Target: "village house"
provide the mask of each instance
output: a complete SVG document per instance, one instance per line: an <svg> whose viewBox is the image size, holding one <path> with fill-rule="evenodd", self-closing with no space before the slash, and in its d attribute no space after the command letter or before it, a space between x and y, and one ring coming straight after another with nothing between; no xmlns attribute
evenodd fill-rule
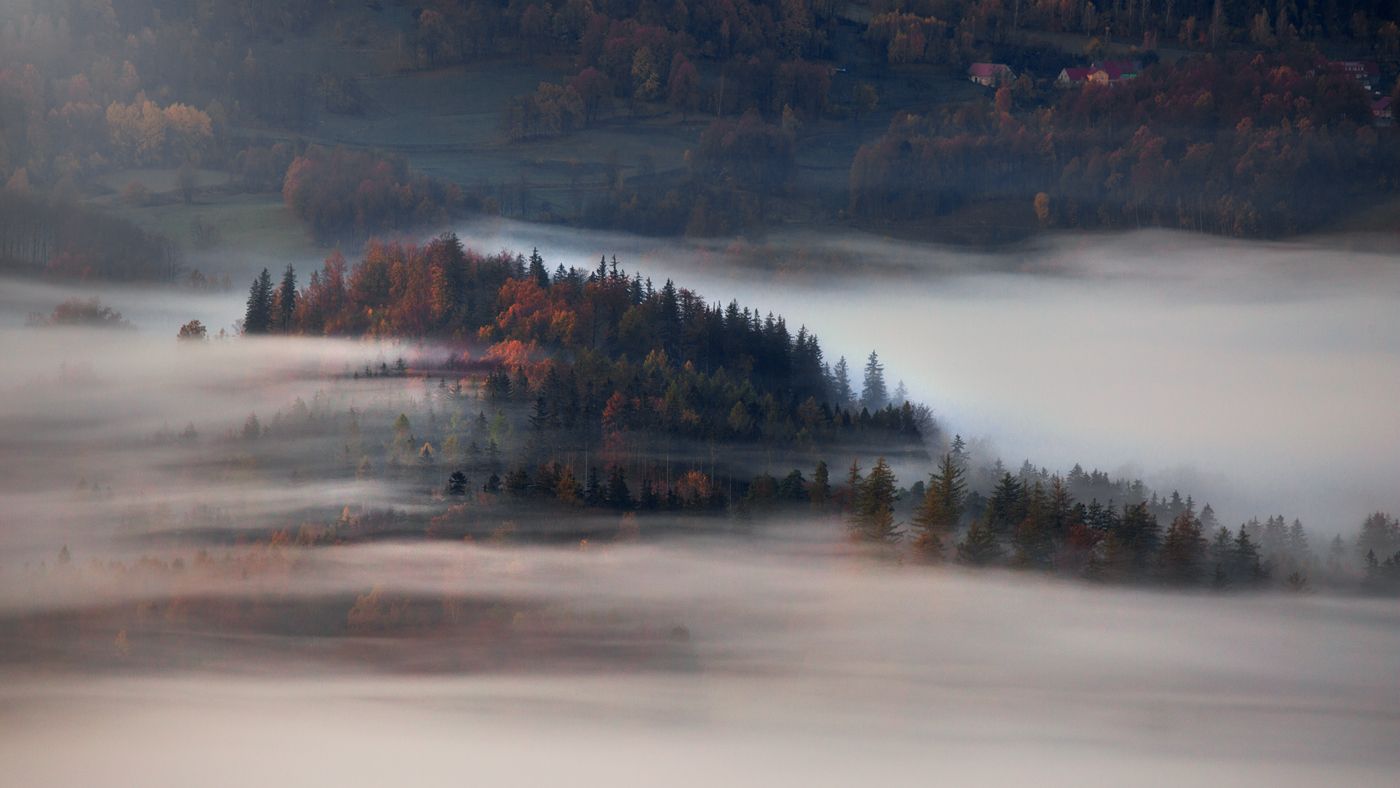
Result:
<svg viewBox="0 0 1400 788"><path fill-rule="evenodd" d="M1352 77L1362 84L1368 91L1373 89L1380 76L1378 63L1371 61L1327 61L1327 67L1332 70Z"/></svg>
<svg viewBox="0 0 1400 788"><path fill-rule="evenodd" d="M1110 85L1135 78L1141 69L1140 63L1132 61L1109 60L1092 63L1089 67L1074 67L1062 69L1055 82L1057 87L1066 88L1081 86L1087 84Z"/></svg>
<svg viewBox="0 0 1400 788"><path fill-rule="evenodd" d="M1393 122L1393 99L1388 96L1373 100L1371 107L1373 120L1376 125L1387 126Z"/></svg>
<svg viewBox="0 0 1400 788"><path fill-rule="evenodd" d="M972 63L968 69L968 74L971 81L986 87L994 87L1010 81L1014 78L1014 74L1007 64L995 63Z"/></svg>

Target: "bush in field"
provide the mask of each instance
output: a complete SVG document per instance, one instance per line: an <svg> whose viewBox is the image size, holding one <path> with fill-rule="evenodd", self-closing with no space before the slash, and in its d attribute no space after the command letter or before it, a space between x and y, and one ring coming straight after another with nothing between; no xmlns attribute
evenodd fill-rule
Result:
<svg viewBox="0 0 1400 788"><path fill-rule="evenodd" d="M48 316L37 314L31 315L28 322L36 326L81 326L107 328L132 328L132 324L126 320L120 313L105 305L96 297L89 299L71 298L56 306Z"/></svg>

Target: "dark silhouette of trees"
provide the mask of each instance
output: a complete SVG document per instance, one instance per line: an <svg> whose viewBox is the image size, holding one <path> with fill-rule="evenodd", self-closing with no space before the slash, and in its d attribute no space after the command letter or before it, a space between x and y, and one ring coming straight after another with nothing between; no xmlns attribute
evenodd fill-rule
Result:
<svg viewBox="0 0 1400 788"><path fill-rule="evenodd" d="M1206 564L1207 543L1203 535L1200 521L1189 511L1184 511L1173 520L1167 531L1161 547L1160 561L1164 579L1168 582L1180 585L1195 585L1201 580Z"/></svg>
<svg viewBox="0 0 1400 788"><path fill-rule="evenodd" d="M273 309L278 330L285 333L291 330L296 312L296 301L298 293L296 283L296 275L292 265L288 264L285 270L278 290L274 298Z"/></svg>
<svg viewBox="0 0 1400 788"><path fill-rule="evenodd" d="M265 267L260 274L251 284L246 306L243 328L244 333L252 335L269 333L272 329L273 286L269 271Z"/></svg>

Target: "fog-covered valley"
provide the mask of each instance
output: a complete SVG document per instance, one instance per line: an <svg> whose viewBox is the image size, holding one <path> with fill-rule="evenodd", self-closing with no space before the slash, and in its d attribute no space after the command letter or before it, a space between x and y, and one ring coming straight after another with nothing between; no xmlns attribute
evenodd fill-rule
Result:
<svg viewBox="0 0 1400 788"><path fill-rule="evenodd" d="M1166 4L999 0L368 0L0 0L0 787L17 786L1077 786L1393 786L1400 758L1400 168L1400 3L1375 1L1169 0Z"/></svg>
<svg viewBox="0 0 1400 788"><path fill-rule="evenodd" d="M0 754L22 785L78 784L139 771L141 784L379 784L411 773L414 784L600 782L624 785L1025 783L1383 785L1398 763L1400 617L1391 601L1343 593L1219 595L1090 585L1014 571L922 566L866 553L829 513L702 522L686 516L493 510L462 516L441 492L449 455L394 459L398 413L411 416L413 449L460 413L473 445L529 446L524 416L493 415L479 392L447 396L439 362L480 352L428 341L235 336L244 294L6 282L0 292L4 479L0 571ZM1060 472L1077 462L1213 503L1224 525L1275 513L1301 517L1317 540L1352 534L1369 511L1396 508L1400 421L1383 392L1397 390L1400 276L1389 257L1297 246L1229 244L1155 233L1055 241L1018 251L976 254L876 239L782 239L713 247L494 224L457 228L468 247L538 249L548 264L592 268L602 253L723 302L736 297L816 331L828 353L858 361L877 347L891 376L933 407L941 432L967 436L974 462L1036 463ZM128 331L32 326L25 320L72 296L98 296L134 324ZM229 337L179 343L175 330L194 317ZM908 458L895 466L905 486L929 471ZM224 262L245 282L265 261ZM845 276L858 259L877 275Z"/></svg>

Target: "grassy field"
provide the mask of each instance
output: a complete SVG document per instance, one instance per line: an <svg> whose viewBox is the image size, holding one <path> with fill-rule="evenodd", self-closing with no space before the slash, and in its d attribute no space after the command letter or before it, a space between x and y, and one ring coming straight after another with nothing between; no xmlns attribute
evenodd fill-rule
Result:
<svg viewBox="0 0 1400 788"><path fill-rule="evenodd" d="M90 202L103 206L113 214L169 238L181 248L190 265L210 275L228 274L236 279L243 277L259 261L320 259L328 250L314 241L309 234L284 207L280 195L234 193L218 189L200 190L191 204L186 204L170 194L156 191L150 184L173 182L174 170L148 170L116 173L111 177L121 184L136 180L148 184L156 198L148 205L129 205L114 194L96 198ZM196 230L202 225L211 229L201 241Z"/></svg>

